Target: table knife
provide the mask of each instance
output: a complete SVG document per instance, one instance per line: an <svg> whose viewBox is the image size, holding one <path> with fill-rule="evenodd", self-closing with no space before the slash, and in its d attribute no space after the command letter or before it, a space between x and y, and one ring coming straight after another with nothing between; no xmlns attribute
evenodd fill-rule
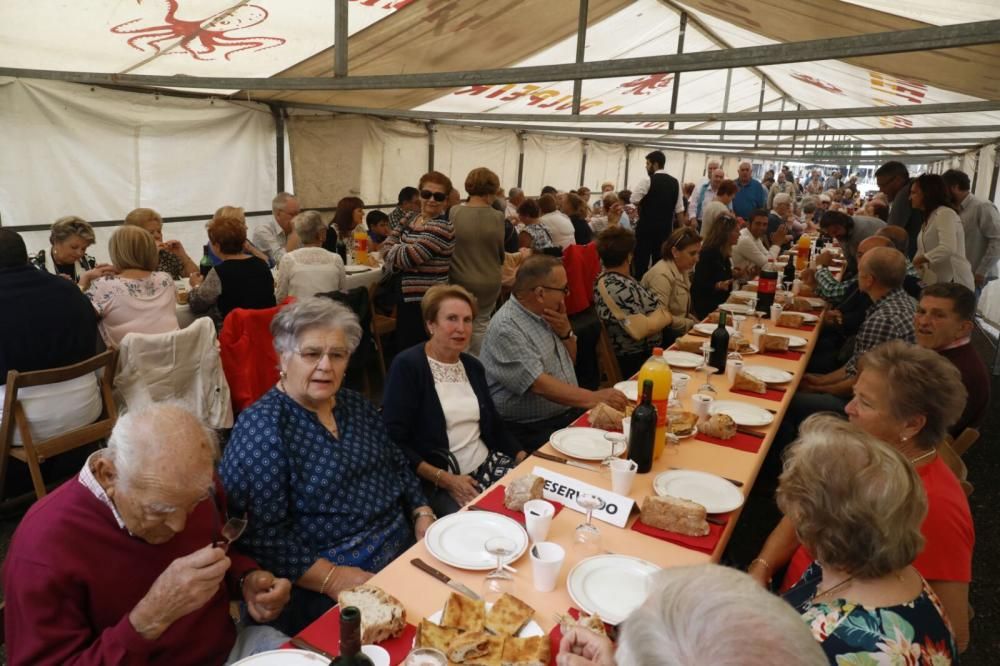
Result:
<svg viewBox="0 0 1000 666"><path fill-rule="evenodd" d="M465 585L458 581L454 580L446 574L439 570L429 565L419 558L411 559L411 564L425 572L459 592L475 600L479 600L481 597Z"/></svg>
<svg viewBox="0 0 1000 666"><path fill-rule="evenodd" d="M290 643L295 647L316 653L332 661L336 658L336 656L299 637L294 637L290 639Z"/></svg>
<svg viewBox="0 0 1000 666"><path fill-rule="evenodd" d="M576 461L536 451L531 454L533 455L551 461L560 463L594 472L600 472L600 470L597 466Z"/></svg>

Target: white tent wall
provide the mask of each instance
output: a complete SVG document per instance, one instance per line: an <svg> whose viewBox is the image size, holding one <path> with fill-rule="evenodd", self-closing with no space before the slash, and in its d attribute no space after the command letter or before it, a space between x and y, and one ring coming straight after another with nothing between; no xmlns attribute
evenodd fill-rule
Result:
<svg viewBox="0 0 1000 666"><path fill-rule="evenodd" d="M980 149L978 156L978 167L976 180L974 190L975 195L985 199L989 198L996 161L996 146L990 145ZM1000 188L999 186L994 194L994 202L1000 204Z"/></svg>
<svg viewBox="0 0 1000 666"><path fill-rule="evenodd" d="M591 201L596 201L600 194L600 187L603 182L612 182L618 192L624 185L626 150L625 145L594 141L588 141L587 146L587 158L584 176L582 185L589 187L594 194Z"/></svg>
<svg viewBox="0 0 1000 666"><path fill-rule="evenodd" d="M400 188L407 186L417 186L420 175L426 172L428 163L429 145L426 128L420 124L402 121L387 121L367 117L367 125L361 152L355 157L361 163L361 177L359 185L360 196L368 204L396 202ZM356 159L348 155L343 155L341 159Z"/></svg>
<svg viewBox="0 0 1000 666"><path fill-rule="evenodd" d="M540 192L543 186L550 185L560 190L577 189L579 183L583 154L583 147L581 139L535 134L530 134L525 137L524 151L525 155L522 182L522 187L529 195Z"/></svg>
<svg viewBox="0 0 1000 666"><path fill-rule="evenodd" d="M134 207L152 207L166 217L209 214L221 205L232 204L251 210L269 209L276 183L274 125L269 109L262 105L131 93L65 83L6 78L0 80L0 220L6 228L48 224L65 215L76 215L88 220L118 220ZM193 253L205 242L203 222L169 224L165 235L180 240ZM24 234L29 252L48 247L48 231L29 231ZM98 228L98 241L89 253L104 261L110 228Z"/></svg>
<svg viewBox="0 0 1000 666"><path fill-rule="evenodd" d="M434 162L435 170L447 174L464 198L466 194L464 187L465 178L472 169L479 167L487 167L498 175L501 186L506 190L516 185L518 164L520 151L518 138L514 130L505 130L451 126L436 127Z"/></svg>

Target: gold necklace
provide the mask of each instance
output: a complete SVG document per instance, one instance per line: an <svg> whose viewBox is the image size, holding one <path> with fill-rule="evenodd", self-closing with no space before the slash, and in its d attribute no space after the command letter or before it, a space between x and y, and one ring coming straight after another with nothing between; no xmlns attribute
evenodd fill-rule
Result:
<svg viewBox="0 0 1000 666"><path fill-rule="evenodd" d="M936 454L936 450L931 450L929 451L916 457L917 458L910 459L911 464L915 465L920 462L931 457Z"/></svg>
<svg viewBox="0 0 1000 666"><path fill-rule="evenodd" d="M813 596L814 600L819 597L827 595L831 593L844 587L854 580L855 575L851 575L851 576L840 582L823 591L818 590Z"/></svg>

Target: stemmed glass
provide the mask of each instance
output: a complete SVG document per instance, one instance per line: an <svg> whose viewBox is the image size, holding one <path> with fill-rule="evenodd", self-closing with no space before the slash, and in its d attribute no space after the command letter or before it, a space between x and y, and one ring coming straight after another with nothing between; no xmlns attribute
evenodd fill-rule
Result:
<svg viewBox="0 0 1000 666"><path fill-rule="evenodd" d="M485 543L485 549L497 558L497 567L486 576L483 588L485 601L494 602L504 595L513 592L513 576L504 569L504 558L515 553L517 545L511 538L501 536L487 539Z"/></svg>
<svg viewBox="0 0 1000 666"><path fill-rule="evenodd" d="M233 542L239 539L246 528L248 523L247 513L242 518L234 517L230 518L223 524L222 519L226 514L225 510L217 493L212 492L212 506L214 510L214 522L217 536L213 541L213 545L226 549Z"/></svg>
<svg viewBox="0 0 1000 666"><path fill-rule="evenodd" d="M742 328L744 323L746 319L746 315L736 314L734 313L732 317L735 331L738 335L742 336L743 332Z"/></svg>
<svg viewBox="0 0 1000 666"><path fill-rule="evenodd" d="M594 550L595 552L599 549L601 537L600 530L592 524L592 515L594 510L602 509L605 505L605 501L596 495L589 493L581 493L576 499L577 505L586 510L586 522L577 526L574 538L575 542L586 548Z"/></svg>
<svg viewBox="0 0 1000 666"><path fill-rule="evenodd" d="M618 457L627 447L626 437L623 433L613 432L606 432L604 435L605 440L609 442L610 452L608 456L604 459L603 463L606 464L610 461Z"/></svg>
<svg viewBox="0 0 1000 666"><path fill-rule="evenodd" d="M716 389L710 384L711 375L717 371L717 369L709 365L709 356L713 350L708 342L702 345L703 357L702 365L697 369L705 372L705 383L698 389L697 393L707 393L713 395L717 393Z"/></svg>

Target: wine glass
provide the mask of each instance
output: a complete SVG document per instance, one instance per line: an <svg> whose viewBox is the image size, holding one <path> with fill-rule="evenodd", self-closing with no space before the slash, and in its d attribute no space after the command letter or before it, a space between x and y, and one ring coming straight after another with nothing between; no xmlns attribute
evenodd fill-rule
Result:
<svg viewBox="0 0 1000 666"><path fill-rule="evenodd" d="M625 451L626 447L626 438L623 433L613 432L606 432L604 435L605 440L609 442L610 452L603 462L605 463L618 457L620 453Z"/></svg>
<svg viewBox="0 0 1000 666"><path fill-rule="evenodd" d="M485 549L497 558L497 567L486 576L483 588L485 601L494 602L505 594L512 593L514 584L513 576L504 569L504 558L515 553L517 545L511 538L499 536L487 539L485 543Z"/></svg>
<svg viewBox="0 0 1000 666"><path fill-rule="evenodd" d="M580 493L576 499L577 505L586 510L586 522L578 525L575 531L574 542L589 550L597 551L600 547L601 534L599 529L592 524L592 515L594 510L602 509L605 505L604 500L596 495L589 493Z"/></svg>
<svg viewBox="0 0 1000 666"><path fill-rule="evenodd" d="M735 331L737 334L742 335L742 329L743 325L746 320L746 315L738 314L734 313L732 317Z"/></svg>
<svg viewBox="0 0 1000 666"><path fill-rule="evenodd" d="M705 383L698 388L698 393L705 393L713 395L717 393L716 389L710 384L711 375L718 370L710 366L709 361L710 354L713 350L708 342L702 345L703 357L702 365L697 369L704 372L705 376Z"/></svg>

